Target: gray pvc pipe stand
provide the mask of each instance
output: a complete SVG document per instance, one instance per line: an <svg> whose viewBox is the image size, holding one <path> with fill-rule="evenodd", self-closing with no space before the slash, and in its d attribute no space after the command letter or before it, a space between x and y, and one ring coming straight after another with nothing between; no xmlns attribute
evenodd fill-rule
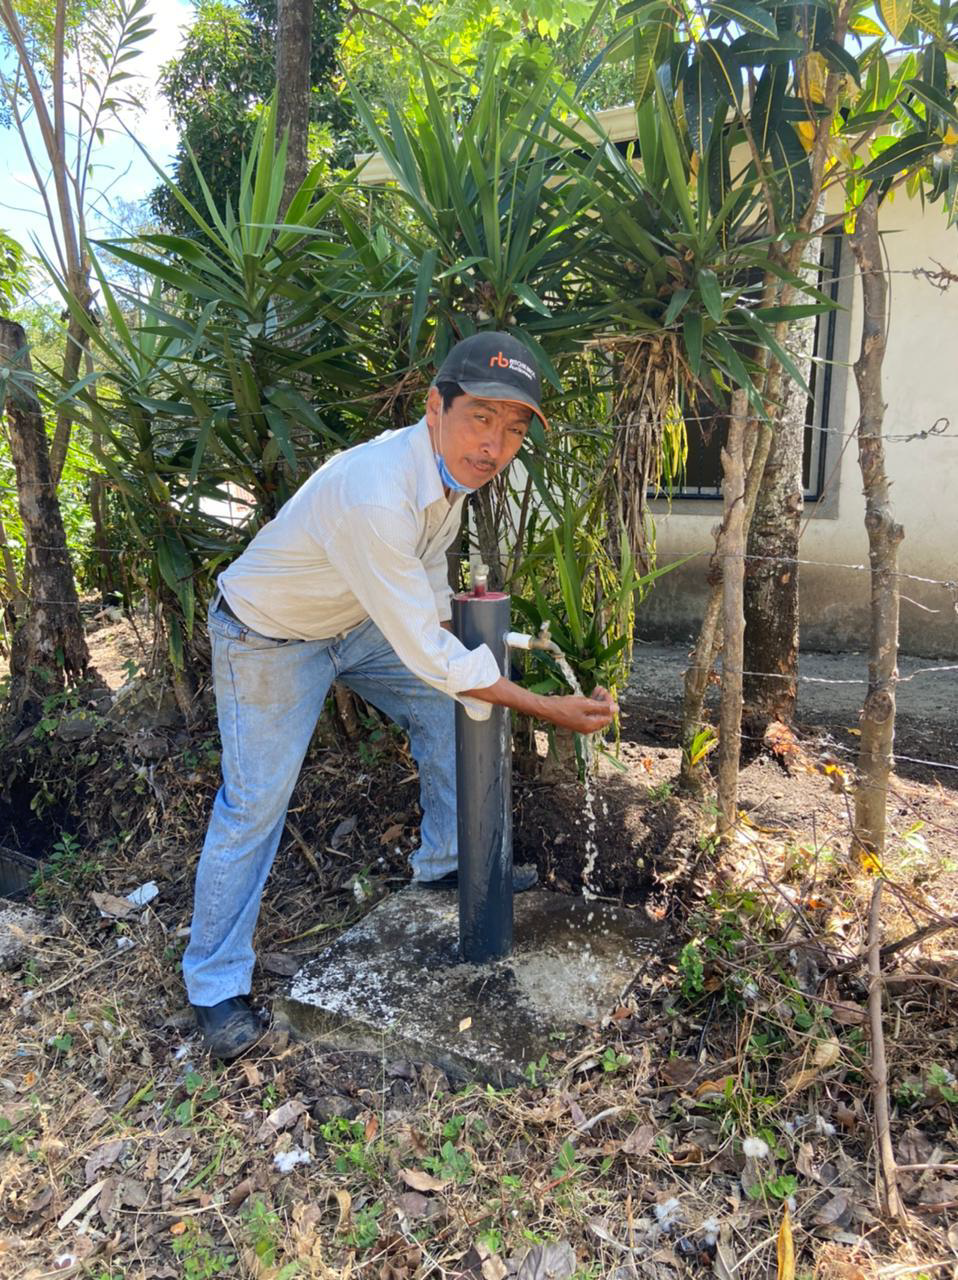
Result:
<svg viewBox="0 0 958 1280"><path fill-rule="evenodd" d="M479 964L511 955L513 940L511 760L511 721L509 708L494 706L486 721L472 720L459 703L456 708L456 757L458 838L460 953L462 961ZM485 643L492 651L503 674L508 672L508 652L505 639L510 623L510 596L481 592L454 596L452 603L453 633L471 650Z"/></svg>

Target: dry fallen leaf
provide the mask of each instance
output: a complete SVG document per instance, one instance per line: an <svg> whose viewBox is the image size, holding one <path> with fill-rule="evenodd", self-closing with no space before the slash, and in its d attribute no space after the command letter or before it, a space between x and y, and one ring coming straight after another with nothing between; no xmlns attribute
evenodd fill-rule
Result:
<svg viewBox="0 0 958 1280"><path fill-rule="evenodd" d="M644 1124L636 1127L632 1132L623 1142L620 1149L623 1154L641 1158L651 1149L655 1136L655 1128L649 1124Z"/></svg>
<svg viewBox="0 0 958 1280"><path fill-rule="evenodd" d="M336 1199L339 1211L339 1218L337 1226L337 1230L343 1230L349 1223L351 1212L352 1199L350 1193L346 1190L342 1188L335 1188L333 1192Z"/></svg>
<svg viewBox="0 0 958 1280"><path fill-rule="evenodd" d="M693 1096L698 1099L709 1098L725 1098L729 1085L734 1083L734 1077L727 1076L720 1079L703 1081L694 1091Z"/></svg>
<svg viewBox="0 0 958 1280"><path fill-rule="evenodd" d="M777 1274L778 1280L795 1280L795 1254L794 1243L788 1208L786 1206L777 1239Z"/></svg>
<svg viewBox="0 0 958 1280"><path fill-rule="evenodd" d="M126 1151L127 1143L120 1138L103 1144L95 1149L87 1159L85 1165L85 1180L88 1185L92 1183L100 1171L109 1167L118 1161Z"/></svg>
<svg viewBox="0 0 958 1280"><path fill-rule="evenodd" d="M815 1067L800 1070L787 1078L785 1082L786 1088L789 1092L797 1092L806 1088L818 1078L819 1074L819 1069Z"/></svg>
<svg viewBox="0 0 958 1280"><path fill-rule="evenodd" d="M837 1223L847 1214L849 1207L848 1197L844 1192L839 1191L827 1201L815 1216L814 1222L820 1226L830 1226Z"/></svg>
<svg viewBox="0 0 958 1280"><path fill-rule="evenodd" d="M171 1225L170 1234L174 1236L178 1236L182 1235L186 1232L187 1226L186 1221L180 1220Z"/></svg>
<svg viewBox="0 0 958 1280"><path fill-rule="evenodd" d="M107 918L125 919L132 915L137 908L128 900L106 892L99 892L93 891L91 895L91 899L102 915Z"/></svg>
<svg viewBox="0 0 958 1280"><path fill-rule="evenodd" d="M419 1192L434 1191L443 1191L449 1184L449 1180L440 1180L422 1170L410 1168L400 1169L400 1176L404 1183L412 1189Z"/></svg>
<svg viewBox="0 0 958 1280"><path fill-rule="evenodd" d="M256 1137L259 1142L268 1141L278 1133L292 1127L300 1117L307 1113L307 1108L304 1103L297 1098L293 1098L271 1111L258 1130Z"/></svg>
<svg viewBox="0 0 958 1280"><path fill-rule="evenodd" d="M568 1241L560 1241L548 1244L537 1245L525 1256L516 1274L515 1280L566 1280L574 1274L578 1265L575 1253Z"/></svg>
<svg viewBox="0 0 958 1280"><path fill-rule="evenodd" d="M263 1081L261 1072L255 1063L250 1061L243 1061L240 1065L248 1086L252 1088L257 1088L262 1086Z"/></svg>
<svg viewBox="0 0 958 1280"><path fill-rule="evenodd" d="M420 1218L429 1216L437 1202L431 1200L421 1193L416 1191L408 1191L395 1196L395 1203L397 1210L412 1222Z"/></svg>
<svg viewBox="0 0 958 1280"><path fill-rule="evenodd" d="M384 845L388 845L401 836L404 829L402 824L397 823L390 826L380 837L380 843Z"/></svg>
<svg viewBox="0 0 958 1280"><path fill-rule="evenodd" d="M821 1070L827 1069L835 1064L841 1056L841 1048L839 1042L835 1039L828 1039L817 1044L813 1057L814 1066Z"/></svg>
<svg viewBox="0 0 958 1280"><path fill-rule="evenodd" d="M63 1230L90 1205L98 1198L108 1179L103 1178L98 1181L84 1191L70 1206L63 1214L58 1221L57 1226L59 1230Z"/></svg>
<svg viewBox="0 0 958 1280"><path fill-rule="evenodd" d="M480 1262L480 1268L482 1280L505 1280L509 1270L499 1256L481 1242L476 1242L474 1249Z"/></svg>
<svg viewBox="0 0 958 1280"><path fill-rule="evenodd" d="M860 1006L845 1002L835 1002L830 1005L832 1020L842 1025L851 1026L863 1025L866 1017L865 1010Z"/></svg>
<svg viewBox="0 0 958 1280"><path fill-rule="evenodd" d="M458 1029L460 1033L469 1029L472 1025L472 1020L471 1016L467 1016L460 1021L459 1024Z"/></svg>

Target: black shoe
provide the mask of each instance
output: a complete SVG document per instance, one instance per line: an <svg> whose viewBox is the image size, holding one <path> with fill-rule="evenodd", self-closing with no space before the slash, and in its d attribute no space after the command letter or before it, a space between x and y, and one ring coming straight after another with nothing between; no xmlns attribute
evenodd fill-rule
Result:
<svg viewBox="0 0 958 1280"><path fill-rule="evenodd" d="M514 893L521 893L532 889L538 882L538 872L536 867L530 864L513 867L513 878L512 885ZM458 890L459 884L459 876L456 870L440 878L432 880L417 879L413 881L413 887L431 890Z"/></svg>
<svg viewBox="0 0 958 1280"><path fill-rule="evenodd" d="M237 1057L255 1044L265 1033L266 1027L250 1008L248 996L239 996L226 999L212 1006L192 1005L198 1026L202 1033L205 1047L216 1057L227 1060Z"/></svg>

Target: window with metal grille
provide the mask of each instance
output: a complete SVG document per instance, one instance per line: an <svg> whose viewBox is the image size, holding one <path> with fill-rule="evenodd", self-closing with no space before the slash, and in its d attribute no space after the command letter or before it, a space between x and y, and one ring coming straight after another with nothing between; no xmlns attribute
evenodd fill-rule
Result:
<svg viewBox="0 0 958 1280"><path fill-rule="evenodd" d="M814 352L809 383L803 463L803 483L805 502L816 502L823 496L828 433L832 391L838 311L832 310L816 317ZM673 499L716 499L721 497L721 450L727 428L727 419L718 413L712 421L688 422L688 452L684 483L671 491ZM834 301L838 301L843 247L842 233L837 231L828 233L823 237L819 285Z"/></svg>

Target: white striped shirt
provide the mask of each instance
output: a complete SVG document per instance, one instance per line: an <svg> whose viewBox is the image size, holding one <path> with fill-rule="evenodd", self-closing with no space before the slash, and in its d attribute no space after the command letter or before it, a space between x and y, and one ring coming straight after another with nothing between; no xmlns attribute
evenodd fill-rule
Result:
<svg viewBox="0 0 958 1280"><path fill-rule="evenodd" d="M218 584L230 608L250 629L277 639L332 639L372 618L406 667L428 684L460 701L473 719L487 719L491 709L487 703L458 696L462 690L489 687L502 675L488 646L469 650L439 624L452 616L445 554L458 535L462 500L458 495L450 505L441 484L425 417L413 426L389 432L331 458L302 485L272 520L258 532L239 558L219 577Z"/></svg>

